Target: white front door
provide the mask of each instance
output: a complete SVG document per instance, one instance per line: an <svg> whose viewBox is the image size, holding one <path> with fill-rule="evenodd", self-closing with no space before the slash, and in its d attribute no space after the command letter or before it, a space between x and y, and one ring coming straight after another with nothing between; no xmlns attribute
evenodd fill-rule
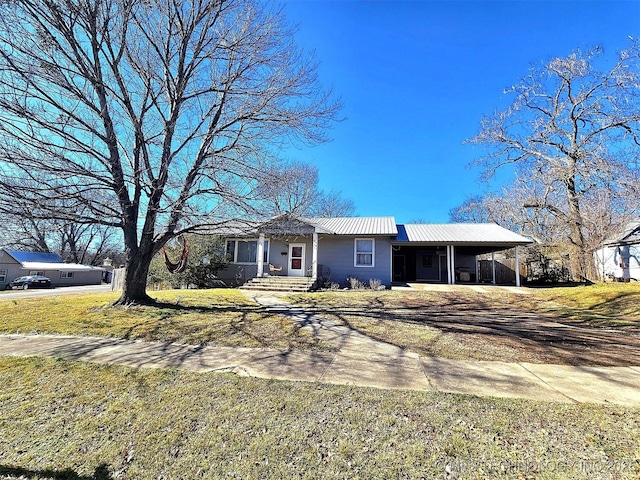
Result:
<svg viewBox="0 0 640 480"><path fill-rule="evenodd" d="M305 244L293 243L289 245L289 253L288 276L305 276Z"/></svg>

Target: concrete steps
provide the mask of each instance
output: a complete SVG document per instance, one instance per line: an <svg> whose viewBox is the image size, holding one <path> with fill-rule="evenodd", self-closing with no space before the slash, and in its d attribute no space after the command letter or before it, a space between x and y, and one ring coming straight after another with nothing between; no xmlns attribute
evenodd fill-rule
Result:
<svg viewBox="0 0 640 480"><path fill-rule="evenodd" d="M297 277L275 276L270 276L266 277L261 277L253 278L240 287L240 289L245 290L277 291L282 292L307 292L313 290L315 283L310 277Z"/></svg>

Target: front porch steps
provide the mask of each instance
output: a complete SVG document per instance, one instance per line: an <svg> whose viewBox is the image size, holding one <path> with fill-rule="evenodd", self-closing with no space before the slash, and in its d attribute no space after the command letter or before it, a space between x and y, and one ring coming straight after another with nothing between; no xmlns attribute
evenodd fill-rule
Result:
<svg viewBox="0 0 640 480"><path fill-rule="evenodd" d="M256 277L251 279L241 286L240 289L247 290L277 291L284 292L308 292L314 289L315 282L309 277L297 277L279 276L271 275L273 276L261 277Z"/></svg>

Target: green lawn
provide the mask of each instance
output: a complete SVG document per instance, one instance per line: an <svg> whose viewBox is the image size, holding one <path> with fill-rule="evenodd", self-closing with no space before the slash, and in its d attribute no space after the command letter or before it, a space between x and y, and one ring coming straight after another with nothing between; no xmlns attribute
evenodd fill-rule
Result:
<svg viewBox="0 0 640 480"><path fill-rule="evenodd" d="M157 479L230 478L253 479L312 478L341 479L433 478L494 479L631 479L640 477L640 409L607 406L561 404L508 399L492 399L428 392L395 391L242 378L226 374L192 374L175 370L138 370L49 359L0 359L0 479Z"/></svg>

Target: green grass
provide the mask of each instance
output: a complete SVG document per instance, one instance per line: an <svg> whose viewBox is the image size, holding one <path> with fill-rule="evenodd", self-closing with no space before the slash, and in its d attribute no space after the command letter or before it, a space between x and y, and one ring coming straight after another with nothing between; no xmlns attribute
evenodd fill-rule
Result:
<svg viewBox="0 0 640 480"><path fill-rule="evenodd" d="M117 294L93 294L30 298L0 301L0 333L30 333L112 337L152 341L167 341L198 345L203 344L243 347L257 347L331 349L283 316L271 314L237 290L227 289L208 290L179 290L150 292L160 303L156 306L138 306L122 307L109 305L117 298Z"/></svg>
<svg viewBox="0 0 640 480"><path fill-rule="evenodd" d="M76 479L235 478L249 479L314 478L338 479L419 478L510 479L631 479L640 477L640 409L610 406L561 404L508 399L492 399L428 392L395 391L242 378L226 374L193 374L175 370L139 370L48 359L0 359L0 479Z"/></svg>
<svg viewBox="0 0 640 480"><path fill-rule="evenodd" d="M580 287L543 289L536 292L538 302L552 302L548 306L549 310L565 317L604 327L640 327L640 284L636 283L606 283Z"/></svg>

